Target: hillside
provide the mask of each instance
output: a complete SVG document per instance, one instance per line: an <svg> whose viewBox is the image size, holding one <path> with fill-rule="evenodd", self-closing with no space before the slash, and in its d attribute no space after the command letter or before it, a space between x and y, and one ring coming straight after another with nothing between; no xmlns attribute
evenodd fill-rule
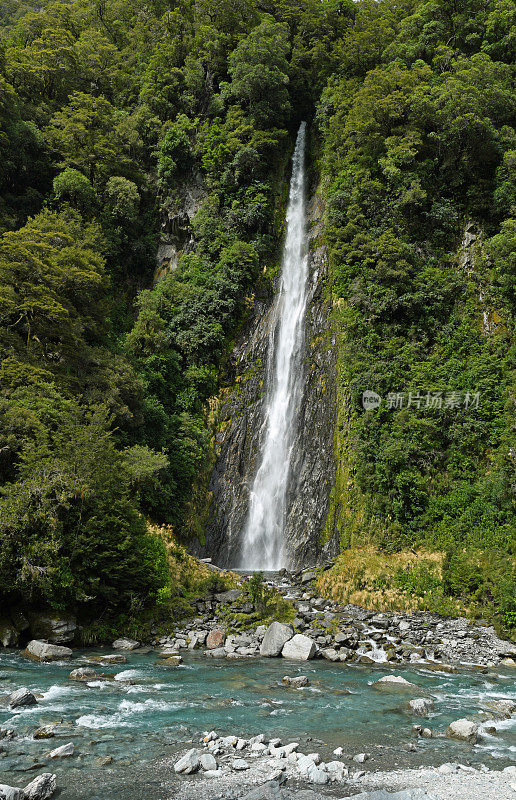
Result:
<svg viewBox="0 0 516 800"><path fill-rule="evenodd" d="M514 328L516 271L515 10L511 0L420 1L326 0L44 0L38 3L7 0L0 13L0 603L77 612L84 620L169 618L182 605L177 599L208 580L179 567L187 557L176 541L208 556L227 552L228 496L234 497L242 523L256 454L235 418L257 427L247 410L264 395L266 320L280 265L291 154L301 121L308 123L310 253L317 270L307 330L307 383L299 473L287 528L303 566L340 553L320 588L340 601L356 591L393 591L376 608L398 596L401 606L490 617L510 633L516 629L516 577ZM354 584L342 589L351 565L364 561ZM379 395L377 408L364 408L363 392Z"/></svg>

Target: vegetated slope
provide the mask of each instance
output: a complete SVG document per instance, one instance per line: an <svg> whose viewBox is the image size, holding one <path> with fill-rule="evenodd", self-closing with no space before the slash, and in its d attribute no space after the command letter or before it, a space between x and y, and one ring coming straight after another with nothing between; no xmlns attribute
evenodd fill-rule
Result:
<svg viewBox="0 0 516 800"><path fill-rule="evenodd" d="M328 528L337 528L344 548L369 536L385 549L416 543L446 550L443 593L473 595L500 608L508 625L514 612L514 519L511 515L509 350L514 298L514 117L513 108L514 8L507 0L464 3L459 10L448 0L426 3L265 0L51 0L37 4L9 1L1 10L0 93L0 358L0 592L3 603L20 600L112 612L163 603L173 589L161 537L149 534L140 512L182 535L200 528L211 449L206 407L256 286L269 280L278 262L283 175L298 122L315 113L320 136L339 357L339 422L336 440L338 476ZM363 413L359 399L365 388L379 392L480 391L479 408L408 409ZM152 289L159 230L163 226L176 239L176 266ZM457 260L466 225L478 244Z"/></svg>
<svg viewBox="0 0 516 800"><path fill-rule="evenodd" d="M342 62L323 93L317 116L324 140L324 171L329 202L327 234L333 275L334 315L339 341L338 367L339 417L336 436L338 478L327 530L338 529L343 550L370 541L386 555L373 581L365 566L346 592L406 589L423 606L446 610L455 607L446 598L465 601L482 613L498 613L506 628L516 625L515 427L514 340L516 230L514 40L514 5L502 2L456 4L435 0L401 12L398 4L360 4L355 24L342 41ZM433 558L400 568L392 581L389 552L418 546L446 553L441 569ZM364 410L361 394L368 389L384 398L379 408ZM344 555L333 571L334 583L342 583L341 572L349 574L350 556ZM331 572L324 581L331 592Z"/></svg>
<svg viewBox="0 0 516 800"><path fill-rule="evenodd" d="M2 603L25 602L83 609L90 616L153 605L171 593L162 537L148 533L142 513L184 535L196 521L191 501L210 463L210 433L206 418L206 401L216 390L220 366L264 269L276 263L280 233L278 207L283 172L300 118L310 114L330 65L331 45L345 29L354 11L352 2L250 2L246 0L152 0L50 0L35 4L11 1L2 7L0 66L0 352L1 361L0 430L0 594ZM158 235L162 223L182 235L176 267L152 288ZM184 206L192 186L200 203L191 220L185 217Z"/></svg>

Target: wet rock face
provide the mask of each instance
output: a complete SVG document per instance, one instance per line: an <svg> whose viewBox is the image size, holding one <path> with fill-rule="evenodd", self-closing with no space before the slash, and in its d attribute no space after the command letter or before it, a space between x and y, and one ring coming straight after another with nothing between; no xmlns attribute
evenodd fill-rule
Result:
<svg viewBox="0 0 516 800"><path fill-rule="evenodd" d="M321 538L329 508L330 493L335 481L335 468L333 442L336 411L335 376L335 353L330 322L330 299L324 289L329 269L325 248L312 246L310 252L309 300L305 331L305 381L297 434L292 453L285 532L286 550L289 556L289 566L316 562L338 552L337 540L321 544ZM228 378L229 387L224 393L218 407L215 434L215 464L210 481L211 513L207 526L205 552L220 566L239 566L241 539L247 520L250 491L259 462L269 362L271 335L273 296L263 293L256 296L251 315L232 355ZM309 206L309 220L314 240L321 211L313 201Z"/></svg>

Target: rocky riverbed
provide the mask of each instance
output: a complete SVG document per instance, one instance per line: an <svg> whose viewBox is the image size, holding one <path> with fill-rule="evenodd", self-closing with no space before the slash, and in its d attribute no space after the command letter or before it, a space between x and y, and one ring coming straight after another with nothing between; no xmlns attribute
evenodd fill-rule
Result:
<svg viewBox="0 0 516 800"><path fill-rule="evenodd" d="M309 570L292 574L286 571L270 576L268 583L280 591L293 605L296 614L291 624L276 628L275 639L271 634L265 641L266 629L263 625L249 626L254 607L243 589L236 589L217 594L213 598L197 602L197 616L177 628L174 636L160 638L157 642L171 656L180 655L183 650L201 648L209 658L243 658L255 656L281 656L298 660L321 658L333 661L368 664L381 663L396 664L426 662L430 667L434 664L445 665L451 670L458 666L485 667L501 664L516 667L516 644L499 638L491 625L472 623L464 618L447 618L427 613L375 613L356 606L335 604L319 596L313 586L316 573Z"/></svg>
<svg viewBox="0 0 516 800"><path fill-rule="evenodd" d="M516 752L514 644L501 640L490 626L420 614L377 614L355 607L334 605L317 596L310 573L270 575L270 582L292 605L289 622L260 623L245 585L198 601L197 615L178 625L172 635L143 642L122 638L112 643L112 650L75 650L59 628L57 640L31 639L21 653L11 649L0 653L0 786L1 800L46 800L59 788L64 800L196 800L200 792L206 800L310 800L356 796L362 800L509 800L516 795L516 774L511 762Z"/></svg>
<svg viewBox="0 0 516 800"><path fill-rule="evenodd" d="M302 753L297 742L290 742L284 745L277 739L269 740L262 734L248 740L235 736L219 736L214 731L205 733L199 746L186 751L174 765L174 770L186 776L199 776L185 781L180 796L186 800L197 800L201 786L205 800L317 800L321 798L354 797L358 800L467 800L510 800L516 796L516 766L510 766L495 772L484 765L475 767L462 763L445 763L437 767L415 770L369 771L359 768L369 760L367 752L346 757L341 748L336 749L331 760L323 761L319 752ZM315 787L307 790L306 783Z"/></svg>

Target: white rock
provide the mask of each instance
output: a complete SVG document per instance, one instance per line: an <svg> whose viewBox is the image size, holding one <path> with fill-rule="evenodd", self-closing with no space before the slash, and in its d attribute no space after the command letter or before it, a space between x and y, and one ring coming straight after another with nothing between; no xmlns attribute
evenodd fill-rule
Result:
<svg viewBox="0 0 516 800"><path fill-rule="evenodd" d="M319 785L323 785L329 782L330 778L329 774L325 771L316 767L314 767L309 773L308 777L311 782Z"/></svg>
<svg viewBox="0 0 516 800"><path fill-rule="evenodd" d="M248 745L247 740L239 738L237 742L235 748L237 751L241 751Z"/></svg>
<svg viewBox="0 0 516 800"><path fill-rule="evenodd" d="M60 758L69 757L73 755L75 750L74 744L70 742L55 749L50 752L49 755L50 758Z"/></svg>
<svg viewBox="0 0 516 800"><path fill-rule="evenodd" d="M446 737L456 739L463 741L467 741L471 743L476 743L478 738L478 725L475 723L465 718L462 718L451 723L446 730Z"/></svg>
<svg viewBox="0 0 516 800"><path fill-rule="evenodd" d="M298 749L299 745L299 743L290 743L284 746L283 749L286 757L287 757L293 753Z"/></svg>
<svg viewBox="0 0 516 800"><path fill-rule="evenodd" d="M131 651L140 647L140 642L127 638L123 637L118 639L113 642L112 647L115 649Z"/></svg>
<svg viewBox="0 0 516 800"><path fill-rule="evenodd" d="M223 769L219 768L218 769L205 771L203 774L204 777L212 778L213 777L218 777L222 775L222 770Z"/></svg>
<svg viewBox="0 0 516 800"><path fill-rule="evenodd" d="M341 747L337 747L333 752L334 755L341 756L343 753L343 748Z"/></svg>
<svg viewBox="0 0 516 800"><path fill-rule="evenodd" d="M0 800L24 800L24 790L4 784L0 784Z"/></svg>
<svg viewBox="0 0 516 800"><path fill-rule="evenodd" d="M432 710L434 705L433 701L429 698L417 698L409 701L408 705L411 712L418 716L425 717Z"/></svg>
<svg viewBox="0 0 516 800"><path fill-rule="evenodd" d="M177 773L190 774L198 770L200 763L199 754L197 750L191 749L181 758L174 764L174 771Z"/></svg>
<svg viewBox="0 0 516 800"><path fill-rule="evenodd" d="M24 790L26 800L47 800L53 795L57 788L56 779L56 775L51 773L43 773L35 778L32 782L27 785Z"/></svg>
<svg viewBox="0 0 516 800"><path fill-rule="evenodd" d="M258 742L256 742L251 745L251 752L258 753L262 752L268 749L266 745L262 743Z"/></svg>
<svg viewBox="0 0 516 800"><path fill-rule="evenodd" d="M400 691L419 689L416 685L408 681L401 676L387 675L372 684L374 688L394 690L402 690Z"/></svg>
<svg viewBox="0 0 516 800"><path fill-rule="evenodd" d="M357 763L363 763L369 758L368 754L364 753L361 753L354 756L353 755L353 760Z"/></svg>
<svg viewBox="0 0 516 800"><path fill-rule="evenodd" d="M230 736L232 735L225 737L224 737L220 739L220 743L222 747L234 747L236 746L238 742L238 738L235 736Z"/></svg>
<svg viewBox="0 0 516 800"><path fill-rule="evenodd" d="M313 658L317 650L315 642L308 637L302 634L297 634L283 646L281 653L283 657L288 659L305 661Z"/></svg>

